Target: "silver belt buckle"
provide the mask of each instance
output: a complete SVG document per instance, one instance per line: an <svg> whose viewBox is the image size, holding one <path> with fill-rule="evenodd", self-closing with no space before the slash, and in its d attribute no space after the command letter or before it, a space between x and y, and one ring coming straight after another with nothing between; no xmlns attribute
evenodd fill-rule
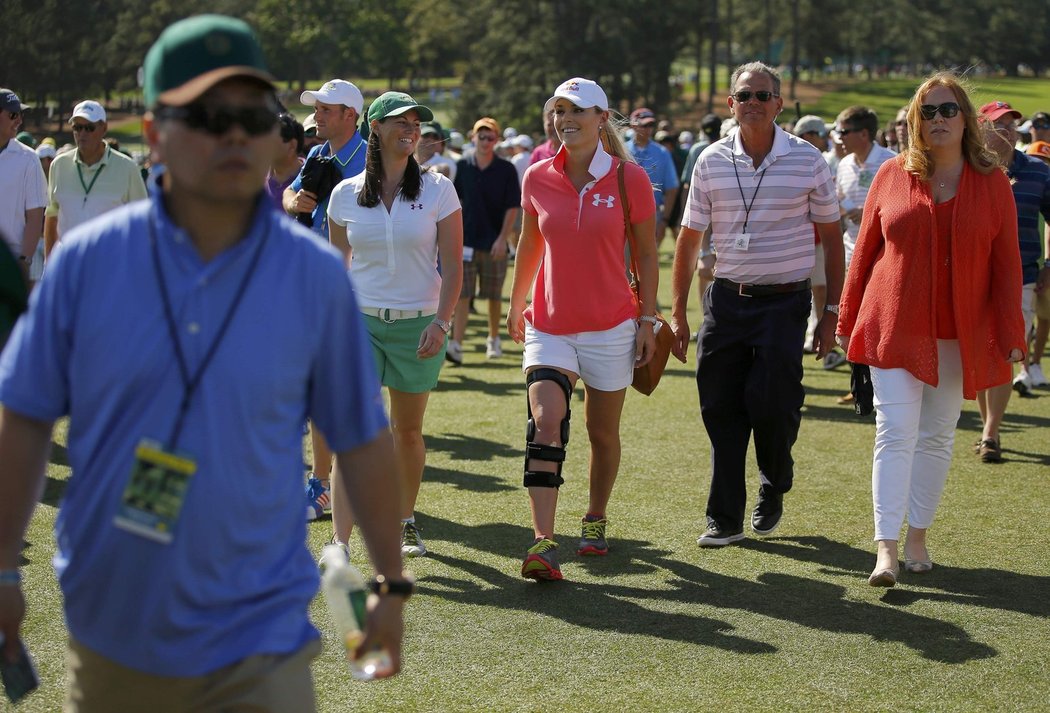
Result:
<svg viewBox="0 0 1050 713"><path fill-rule="evenodd" d="M745 290L746 285L742 283L738 283L738 295L741 296L750 298L753 297L752 295L745 293L744 288Z"/></svg>
<svg viewBox="0 0 1050 713"><path fill-rule="evenodd" d="M391 324L397 320L390 318L391 308L380 309L379 317L384 323Z"/></svg>

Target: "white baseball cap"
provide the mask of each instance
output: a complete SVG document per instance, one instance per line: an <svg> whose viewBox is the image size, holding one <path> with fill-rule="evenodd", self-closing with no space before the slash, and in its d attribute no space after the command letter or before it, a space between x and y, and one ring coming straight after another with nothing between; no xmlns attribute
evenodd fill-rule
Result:
<svg viewBox="0 0 1050 713"><path fill-rule="evenodd" d="M511 141L512 145L529 150L533 148L534 143L530 136L526 134L520 134Z"/></svg>
<svg viewBox="0 0 1050 713"><path fill-rule="evenodd" d="M514 138L518 136L518 131L513 127L506 127L503 132L503 138L508 140Z"/></svg>
<svg viewBox="0 0 1050 713"><path fill-rule="evenodd" d="M41 159L48 158L54 158L57 152L55 146L52 144L43 143L36 148L37 157Z"/></svg>
<svg viewBox="0 0 1050 713"><path fill-rule="evenodd" d="M310 113L304 120L302 124L305 132L311 129L316 130L317 126L315 113Z"/></svg>
<svg viewBox="0 0 1050 713"><path fill-rule="evenodd" d="M317 91L304 91L300 98L301 103L309 106L314 105L319 101L327 104L342 105L355 109L358 115L362 115L364 103L363 95L355 84L341 79L334 79L327 82Z"/></svg>
<svg viewBox="0 0 1050 713"><path fill-rule="evenodd" d="M75 106L69 121L71 123L74 118L80 117L91 123L106 122L106 112L100 103L91 100L87 100L81 102Z"/></svg>
<svg viewBox="0 0 1050 713"><path fill-rule="evenodd" d="M563 82L555 91L552 97L545 102L544 109L545 113L551 110L557 98L564 98L581 108L587 108L596 107L604 111L609 109L607 96L601 87L592 80L576 77Z"/></svg>

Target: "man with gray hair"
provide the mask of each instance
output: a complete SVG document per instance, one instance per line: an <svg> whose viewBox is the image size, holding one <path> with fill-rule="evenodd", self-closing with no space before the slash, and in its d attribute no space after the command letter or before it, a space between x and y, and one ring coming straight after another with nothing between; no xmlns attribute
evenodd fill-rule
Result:
<svg viewBox="0 0 1050 713"><path fill-rule="evenodd" d="M792 448L798 433L804 396L802 385L802 349L810 303L810 274L814 265L813 224L818 228L824 253L829 304L818 325L814 346L821 359L832 344L844 268L836 197L830 171L817 148L783 131L775 122L783 107L778 72L764 64L755 62L739 66L732 75L728 105L739 125L737 131L703 151L694 168L673 264L672 303L673 353L684 363L690 337L686 310L690 284L704 231L710 227L712 244L718 256L714 282L703 295L705 317L699 333L697 378L702 418L712 445L712 482L707 507L707 528L697 541L700 546L723 546L742 539L746 499L745 465L749 440L753 432L761 485L750 523L755 534L768 535L778 526L783 510L783 497L793 483Z"/></svg>

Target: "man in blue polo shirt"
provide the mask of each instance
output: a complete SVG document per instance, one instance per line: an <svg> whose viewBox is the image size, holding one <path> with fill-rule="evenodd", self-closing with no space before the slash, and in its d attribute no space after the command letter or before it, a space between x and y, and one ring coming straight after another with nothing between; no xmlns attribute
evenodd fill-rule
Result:
<svg viewBox="0 0 1050 713"><path fill-rule="evenodd" d="M16 652L25 608L17 570L24 532L43 482L54 420L69 415L68 456L72 473L57 521L55 565L64 597L69 634L67 711L315 710L309 663L321 648L306 611L318 587L317 567L306 545L301 506L300 443L303 416L311 415L337 453L340 492L353 500L378 577L363 647L384 646L399 666L403 597L412 589L401 568L398 521L400 492L388 469L394 458L373 361L350 281L337 253L270 206L262 188L278 144L276 95L255 36L242 20L203 14L174 24L162 33L144 60L147 141L168 168L148 199L115 210L70 232L57 248L28 314L20 320L0 360L0 626L8 658Z"/></svg>
<svg viewBox="0 0 1050 713"><path fill-rule="evenodd" d="M1023 288L1020 305L1025 321L1025 334L1027 340L1034 318L1035 287L1039 279L1042 242L1039 225L1040 213L1050 222L1050 168L1039 159L1025 154L1015 148L1018 139L1017 122L1022 114L1003 101L993 101L983 106L980 112L988 127L987 141L990 148L998 154L1001 165L1006 168L1011 183L1017 210L1019 247L1023 274ZM981 440L975 447L983 463L996 463L1002 460L1002 447L999 430L1011 395L1011 387L1022 396L1029 395L1032 385L1025 362L1021 362L1020 371L1011 384L1006 384L978 392L978 402L983 424Z"/></svg>
<svg viewBox="0 0 1050 713"><path fill-rule="evenodd" d="M655 115L650 109L642 107L633 111L630 116L630 124L635 136L627 143L627 147L636 161L648 174L653 186L657 207L655 234L658 248L669 224L679 187L678 172L675 167L673 157L664 147L652 140L656 122Z"/></svg>
<svg viewBox="0 0 1050 713"><path fill-rule="evenodd" d="M292 215L310 214L312 229L327 242L328 237L327 211L330 191L336 183L327 186L326 195L320 195L304 188L304 176L309 172L317 172L319 160L327 156L343 180L353 177L364 171L368 145L357 129L363 106L363 94L353 83L340 79L332 79L315 91L304 91L299 98L302 104L315 107L314 118L317 136L326 141L310 150L299 174L284 192L283 203L285 210ZM310 431L313 456L313 470L306 485L307 519L313 519L331 510L330 474L332 466L332 450L312 425Z"/></svg>

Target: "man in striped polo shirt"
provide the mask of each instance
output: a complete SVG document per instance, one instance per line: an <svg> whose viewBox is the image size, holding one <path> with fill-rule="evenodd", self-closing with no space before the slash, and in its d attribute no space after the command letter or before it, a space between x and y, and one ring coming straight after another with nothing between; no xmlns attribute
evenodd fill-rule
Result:
<svg viewBox="0 0 1050 713"><path fill-rule="evenodd" d="M738 132L709 146L700 156L694 168L674 260L672 324L675 356L684 363L690 335L686 312L690 284L703 232L710 226L717 259L715 281L703 296L705 317L699 333L697 379L703 421L712 445L712 479L706 514L708 527L698 540L700 546L722 546L742 539L746 500L745 461L752 431L761 484L750 524L757 534L769 535L781 521L783 494L791 488L793 477L792 447L799 429L804 392L801 384L803 344L810 307L810 274L814 266L813 224L817 227L825 257L828 304L815 333L814 347L820 360L831 347L844 274L843 246L835 187L825 160L814 146L781 130L775 122L782 108L779 73L760 62L740 66L733 72L728 104L739 125Z"/></svg>

